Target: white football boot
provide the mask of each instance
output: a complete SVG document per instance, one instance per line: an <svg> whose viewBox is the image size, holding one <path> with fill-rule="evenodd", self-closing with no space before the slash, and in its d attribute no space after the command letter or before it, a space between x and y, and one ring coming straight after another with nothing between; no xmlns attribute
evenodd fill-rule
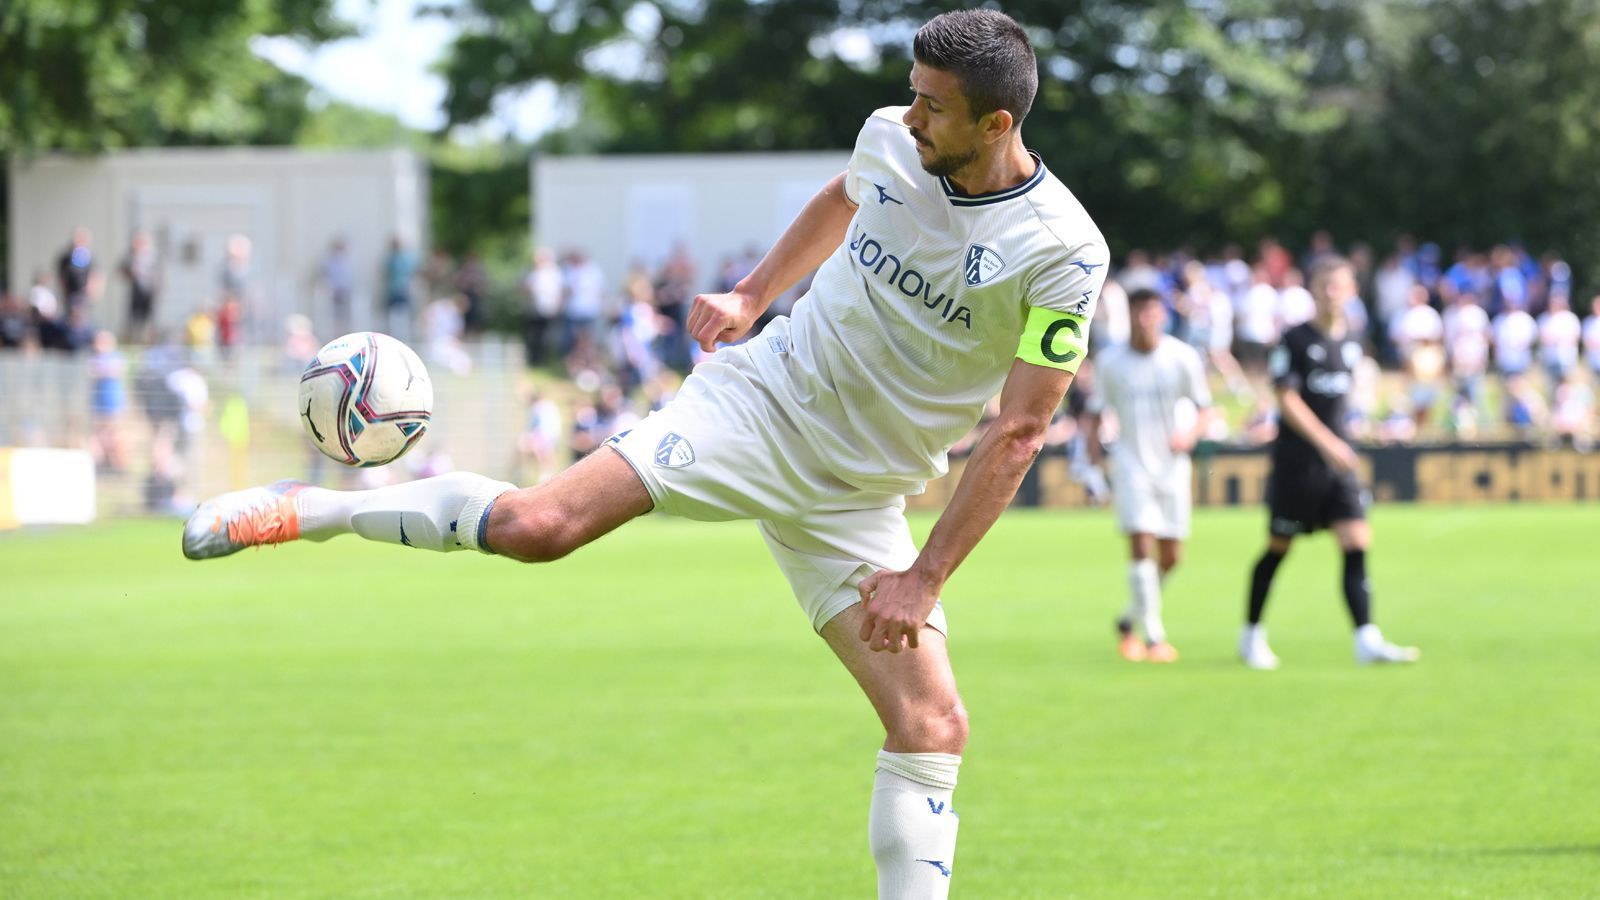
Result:
<svg viewBox="0 0 1600 900"><path fill-rule="evenodd" d="M1247 626L1241 634L1239 645L1239 655L1244 664L1250 668L1260 670L1276 670L1279 666L1279 660L1267 643L1265 627L1259 626Z"/></svg>
<svg viewBox="0 0 1600 900"><path fill-rule="evenodd" d="M226 556L248 547L281 543L299 538L299 519L294 496L309 485L295 481L281 481L273 484L226 493L203 502L185 523L182 546L185 557L196 560Z"/></svg>
<svg viewBox="0 0 1600 900"><path fill-rule="evenodd" d="M1415 647L1400 646L1389 642L1383 638L1381 631L1375 625L1369 624L1357 629L1354 640L1354 653L1356 662L1361 665L1380 664L1403 664L1416 662L1420 657L1420 650Z"/></svg>

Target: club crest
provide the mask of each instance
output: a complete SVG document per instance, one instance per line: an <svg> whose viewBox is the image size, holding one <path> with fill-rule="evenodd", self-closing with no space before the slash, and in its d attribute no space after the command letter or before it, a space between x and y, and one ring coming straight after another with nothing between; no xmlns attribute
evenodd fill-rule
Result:
<svg viewBox="0 0 1600 900"><path fill-rule="evenodd" d="M688 441L680 435L674 432L669 432L662 438L654 454L654 461L656 465L669 468L682 468L691 464L696 460L692 447Z"/></svg>
<svg viewBox="0 0 1600 900"><path fill-rule="evenodd" d="M964 267L965 281L968 286L978 286L993 280L1004 268L1005 262L995 251L980 244L971 244L967 250Z"/></svg>

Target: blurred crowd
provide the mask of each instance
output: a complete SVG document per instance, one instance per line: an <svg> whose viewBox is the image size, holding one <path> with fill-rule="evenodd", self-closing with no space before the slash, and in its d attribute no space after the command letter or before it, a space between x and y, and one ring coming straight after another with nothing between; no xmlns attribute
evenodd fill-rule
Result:
<svg viewBox="0 0 1600 900"><path fill-rule="evenodd" d="M1344 315L1368 350L1351 399L1351 431L1364 441L1393 442L1518 438L1590 447L1595 431L1595 388L1600 382L1600 319L1595 298L1575 305L1573 270L1563 259L1510 244L1445 252L1435 244L1404 239L1381 255L1361 244L1339 248L1330 234L1318 232L1298 258L1275 239L1210 255L1134 250L1112 267L1096 313L1091 356L1051 432L1050 443L1080 445L1078 408L1093 379L1093 349L1128 338L1127 292L1148 286L1165 298L1172 334L1196 346L1210 365L1224 415L1215 418L1214 442L1248 445L1269 441L1277 427L1265 360L1284 330L1313 316L1304 274L1320 256L1342 252L1353 264L1361 290ZM679 245L658 264L635 263L617 282L583 248L537 249L512 285L495 280L477 255L419 254L397 237L389 241L378 272L360 272L343 237L332 239L314 269L299 280L336 332L381 329L414 344L431 366L461 376L473 371L477 339L491 323L518 321L530 378L524 394L526 416L516 448L520 478L544 478L668 401L702 354L684 327L694 294L729 290L760 261L756 247L728 255L711 272L701 272L689 247ZM243 234L228 237L209 296L167 298L159 254L148 235L138 232L111 262L101 262L88 229L76 228L53 263L39 268L26 292L0 295L0 352L77 354L89 369L94 455L111 472L128 464L121 421L136 396L153 435L151 506L173 502L181 463L208 404L205 368L242 344L279 345L285 372L310 360L321 343L305 314L266 324L253 314L251 243ZM765 318L787 314L809 286L803 282L774 303ZM130 365L118 339L145 347ZM96 321L118 321L120 334L96 326ZM106 315L111 302L123 304L117 316Z"/></svg>
<svg viewBox="0 0 1600 900"><path fill-rule="evenodd" d="M1127 339L1127 291L1151 287L1167 301L1172 333L1200 350L1235 405L1252 405L1221 439L1251 444L1272 434L1270 389L1263 378L1266 355L1285 330L1312 317L1314 306L1303 276L1320 257L1341 253L1354 267L1361 292L1343 312L1351 332L1362 339L1368 352L1350 401L1351 432L1364 440L1390 442L1499 438L1555 438L1586 448L1594 440L1595 386L1600 380L1600 297L1587 300L1587 320L1575 311L1572 267L1555 253L1536 256L1514 243L1483 249L1460 247L1447 257L1438 245L1403 238L1381 258L1366 244L1339 248L1328 232L1317 232L1299 260L1275 240L1264 240L1249 258L1236 246L1210 258L1179 252L1157 256L1134 250L1108 280L1092 334L1097 343Z"/></svg>

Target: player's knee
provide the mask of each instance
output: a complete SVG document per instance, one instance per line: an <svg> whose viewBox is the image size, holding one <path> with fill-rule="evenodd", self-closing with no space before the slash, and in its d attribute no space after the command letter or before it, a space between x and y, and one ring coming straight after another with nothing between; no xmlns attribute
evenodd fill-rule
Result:
<svg viewBox="0 0 1600 900"><path fill-rule="evenodd" d="M905 712L900 721L891 724L893 742L907 752L935 752L959 755L963 752L969 733L969 725L966 711L958 697L947 701L918 704Z"/></svg>
<svg viewBox="0 0 1600 900"><path fill-rule="evenodd" d="M1163 573L1171 572L1182 560L1182 552L1180 547L1176 545L1163 545L1160 550L1159 566Z"/></svg>

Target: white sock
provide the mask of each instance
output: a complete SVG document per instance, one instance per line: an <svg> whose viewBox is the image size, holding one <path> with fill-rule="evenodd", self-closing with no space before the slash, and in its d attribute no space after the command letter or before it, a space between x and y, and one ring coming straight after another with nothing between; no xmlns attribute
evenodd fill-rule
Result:
<svg viewBox="0 0 1600 900"><path fill-rule="evenodd" d="M1138 620L1149 643L1164 643L1166 637L1161 618L1161 590L1159 570L1154 560L1147 558L1130 562L1128 573L1130 588L1133 599L1129 609L1137 609Z"/></svg>
<svg viewBox="0 0 1600 900"><path fill-rule="evenodd" d="M516 486L471 473L459 472L366 491L337 491L311 487L297 494L296 501L302 538L317 541L352 532L367 539L444 552L466 549L490 551L480 545L481 530L495 499Z"/></svg>
<svg viewBox="0 0 1600 900"><path fill-rule="evenodd" d="M879 751L869 818L869 843L878 870L878 900L944 900L948 895L959 820L951 804L961 757L942 753L895 753Z"/></svg>

